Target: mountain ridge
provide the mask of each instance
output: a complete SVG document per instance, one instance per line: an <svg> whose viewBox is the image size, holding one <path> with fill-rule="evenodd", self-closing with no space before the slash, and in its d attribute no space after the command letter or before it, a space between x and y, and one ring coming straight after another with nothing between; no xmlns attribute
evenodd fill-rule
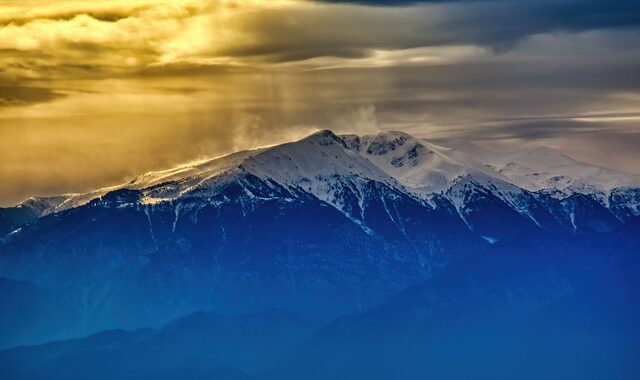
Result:
<svg viewBox="0 0 640 380"><path fill-rule="evenodd" d="M152 327L196 310L207 309L233 314L276 308L335 316L373 306L389 295L432 278L452 264L516 241L528 241L539 235L574 248L588 241L596 247L617 246L633 232L617 235L640 213L640 188L616 188L610 192L607 204L596 196L579 192L560 198L542 191L532 192L507 182L503 175L490 176L491 169L461 153L429 143L398 131L369 136L339 136L329 131L321 131L300 141L244 152L163 171L147 173L126 184L68 198L59 198L32 202L43 210L56 203L50 211L11 222L10 232L0 239L0 275L24 287L38 313L36 320L21 324L20 318L11 318L13 325L0 347L85 335L106 329ZM540 241L531 241L532 248L542 245ZM425 185L439 191L424 191Z"/></svg>
<svg viewBox="0 0 640 380"><path fill-rule="evenodd" d="M507 187L515 187L534 193L543 193L559 198L565 198L577 193L590 195L608 208L611 193L619 190L640 188L640 176L614 171L572 159L557 151L547 148L538 148L506 153L491 152L482 148L473 152L480 156L478 161L465 152L432 144L403 132L391 131L382 132L375 135L337 135L329 130L322 130L298 141L252 150L242 151L209 160L183 165L170 169L146 173L135 178L130 182L85 193L63 195L48 197L33 197L20 204L41 215L81 206L110 192L123 189L142 190L148 192L143 201L149 204L170 201L188 193L196 187L206 185L207 181L239 169L249 170L252 174L265 175L291 185L291 178L287 178L287 169L296 169L299 160L310 153L305 148L317 144L326 147L336 144L347 152L354 152L356 157L342 154L336 161L356 160L360 157L367 161L359 160L357 168L351 168L353 173L394 186L398 186L424 200L435 194L444 194L454 186L456 182L466 177L472 177L484 184L497 183ZM520 158L533 154L524 161L546 160L550 154L563 157L563 163L559 173L522 173L526 163ZM304 161L316 161L326 165L330 152L321 150L317 156ZM572 171L577 167L587 171L586 178L571 178ZM280 163L281 159L294 160L295 167L286 168ZM342 174L350 171L347 167L339 167L333 173ZM598 183L598 175L608 176L605 184ZM300 172L298 180L308 180L304 174L320 174ZM532 183L532 177L544 177L541 183ZM182 182L182 186L172 189L170 185ZM292 159L291 154L297 154L297 160ZM640 212L632 208L631 213ZM423 157L432 155L435 159ZM518 170L512 169L515 164Z"/></svg>

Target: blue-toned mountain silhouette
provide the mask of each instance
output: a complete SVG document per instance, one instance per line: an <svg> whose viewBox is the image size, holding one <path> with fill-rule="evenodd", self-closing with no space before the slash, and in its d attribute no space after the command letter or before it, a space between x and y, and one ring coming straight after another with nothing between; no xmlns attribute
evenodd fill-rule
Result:
<svg viewBox="0 0 640 380"><path fill-rule="evenodd" d="M0 372L4 378L50 379L55 378L93 379L140 378L148 379L203 378L243 379L267 369L269 365L310 337L318 325L317 321L304 315L278 310L269 310L261 313L227 317L210 312L199 311L174 320L159 329L141 329L133 331L112 330L96 334L82 339L48 343L37 347L20 347L0 352Z"/></svg>
<svg viewBox="0 0 640 380"><path fill-rule="evenodd" d="M576 161L548 148L498 154L468 145L454 149L435 145L401 132L385 132L369 136L340 135L322 131L296 142L249 151L140 176L126 184L88 193L31 199L17 206L0 210L0 302L1 308L0 347L49 343L0 351L0 376L10 378L272 378L589 378L634 378L639 326L637 264L640 245L640 178Z"/></svg>

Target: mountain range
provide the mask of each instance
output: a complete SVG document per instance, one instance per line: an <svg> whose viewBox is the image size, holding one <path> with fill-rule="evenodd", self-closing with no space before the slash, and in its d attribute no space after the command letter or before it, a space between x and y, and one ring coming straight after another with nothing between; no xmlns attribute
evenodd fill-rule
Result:
<svg viewBox="0 0 640 380"><path fill-rule="evenodd" d="M398 131L360 136L321 131L299 141L242 152L138 176L128 183L87 193L32 198L14 207L0 209L0 319L0 347L30 346L0 351L0 372L11 378L96 378L98 371L109 378L250 378L486 378L634 378L640 368L629 359L639 353L640 309L637 265L640 248L640 177L581 162L546 147L502 154L466 144L449 149ZM150 351L166 365L157 366ZM121 363L106 371L104 363Z"/></svg>

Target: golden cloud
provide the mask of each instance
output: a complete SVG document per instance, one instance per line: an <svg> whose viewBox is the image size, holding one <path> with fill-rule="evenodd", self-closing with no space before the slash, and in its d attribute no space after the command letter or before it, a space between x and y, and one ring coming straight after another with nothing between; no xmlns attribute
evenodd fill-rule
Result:
<svg viewBox="0 0 640 380"><path fill-rule="evenodd" d="M194 62L199 65L234 64L234 60L213 53L227 49L229 44L239 43L246 37L238 28L242 23L237 19L242 15L264 9L274 9L293 3L289 1L242 0L112 1L100 0L91 2L81 1L62 2L50 1L13 1L0 4L0 63L3 78L44 79L94 77L132 72L154 65L173 65L185 62Z"/></svg>
<svg viewBox="0 0 640 380"><path fill-rule="evenodd" d="M637 88L638 46L635 31L595 34L554 33L532 36L511 49L494 51L487 42L504 35L509 42L521 35L520 23L497 24L495 10L486 7L508 6L507 2L438 3L401 7L375 7L296 0L70 0L0 0L0 184L0 204L10 204L30 195L82 191L128 180L141 172L169 167L182 162L297 138L316 128L332 128L340 132L369 132L378 128L402 129L436 138L471 136L522 135L526 130L519 128L491 132L485 127L498 118L553 115L566 111L578 115L599 111L615 112L638 108Z"/></svg>
<svg viewBox="0 0 640 380"><path fill-rule="evenodd" d="M320 57L335 57L345 59L369 59L363 65L381 66L389 56L385 51L418 47L424 44L424 33L420 32L424 25L434 22L438 9L408 8L389 10L343 5L330 6L295 0L241 0L113 1L99 0L90 2L80 1L63 2L47 1L4 2L0 7L0 78L41 80L89 78L99 78L150 72L157 75L186 67L211 68L212 74L226 68L250 67L257 70L284 62L307 61L302 67L335 67L339 62L308 61ZM450 55L442 54L440 60Z"/></svg>

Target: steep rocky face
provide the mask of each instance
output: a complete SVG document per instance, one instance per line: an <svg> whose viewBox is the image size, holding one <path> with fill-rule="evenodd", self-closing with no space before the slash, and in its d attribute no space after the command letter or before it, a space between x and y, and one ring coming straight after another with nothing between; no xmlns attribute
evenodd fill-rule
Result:
<svg viewBox="0 0 640 380"><path fill-rule="evenodd" d="M4 236L13 232L18 232L20 228L33 222L38 219L38 213L26 206L16 206L18 207L0 208L0 236Z"/></svg>

